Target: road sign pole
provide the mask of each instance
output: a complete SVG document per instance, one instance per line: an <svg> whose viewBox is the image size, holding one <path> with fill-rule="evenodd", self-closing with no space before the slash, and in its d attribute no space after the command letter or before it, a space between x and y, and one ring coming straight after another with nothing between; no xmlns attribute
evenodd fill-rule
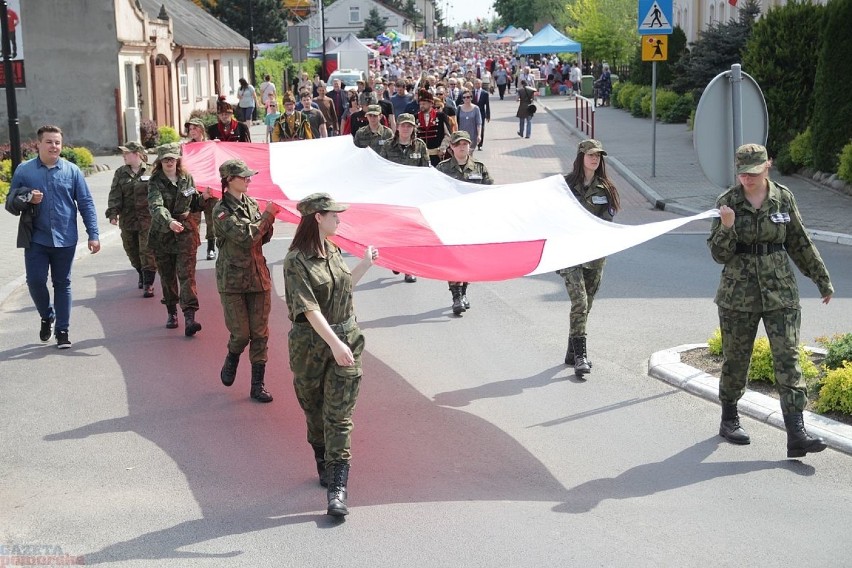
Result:
<svg viewBox="0 0 852 568"><path fill-rule="evenodd" d="M740 64L732 64L731 69L732 101L733 129L733 147L737 148L741 145L743 140L742 125L742 76Z"/></svg>
<svg viewBox="0 0 852 568"><path fill-rule="evenodd" d="M656 145L656 91L657 69L657 63L655 60L652 64L652 80L651 103L652 133L652 147L651 170L651 177L655 177Z"/></svg>

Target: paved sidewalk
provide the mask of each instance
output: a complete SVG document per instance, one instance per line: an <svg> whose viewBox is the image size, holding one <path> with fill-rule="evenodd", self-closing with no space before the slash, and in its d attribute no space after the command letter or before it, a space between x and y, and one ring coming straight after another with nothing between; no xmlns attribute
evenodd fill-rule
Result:
<svg viewBox="0 0 852 568"><path fill-rule="evenodd" d="M707 180L700 167L693 145L692 133L685 124L658 123L656 134L656 177L651 177L651 152L652 124L649 119L635 118L625 111L611 107L598 107L595 113L595 137L602 141L607 150L609 159L634 186L659 207L683 214L689 214L713 208L717 196L723 191ZM791 189L795 195L806 225L813 234L815 239L852 245L852 197L796 176L782 176L774 170L772 178ZM548 96L540 100L548 112L579 135L575 128L575 102L567 97Z"/></svg>

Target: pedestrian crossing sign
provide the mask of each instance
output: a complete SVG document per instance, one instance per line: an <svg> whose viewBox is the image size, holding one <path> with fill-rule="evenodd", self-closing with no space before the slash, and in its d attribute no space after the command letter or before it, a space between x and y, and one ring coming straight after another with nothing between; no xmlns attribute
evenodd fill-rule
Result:
<svg viewBox="0 0 852 568"><path fill-rule="evenodd" d="M638 16L639 18L638 33L641 35L667 35L672 33L672 0L640 0Z"/></svg>
<svg viewBox="0 0 852 568"><path fill-rule="evenodd" d="M653 36L643 36L641 40L642 44L642 62L667 61L667 35L655 35Z"/></svg>

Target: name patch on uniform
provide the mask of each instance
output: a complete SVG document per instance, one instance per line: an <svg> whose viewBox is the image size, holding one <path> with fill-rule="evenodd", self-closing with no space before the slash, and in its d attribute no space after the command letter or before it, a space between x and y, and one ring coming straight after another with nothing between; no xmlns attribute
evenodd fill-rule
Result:
<svg viewBox="0 0 852 568"><path fill-rule="evenodd" d="M151 176L149 175L144 175L140 177L141 182L142 181L146 181L145 182L149 181Z"/></svg>
<svg viewBox="0 0 852 568"><path fill-rule="evenodd" d="M191 195L196 191L195 187L190 186L185 189L182 193L183 195L187 197Z"/></svg>
<svg viewBox="0 0 852 568"><path fill-rule="evenodd" d="M608 203L608 200L606 196L603 196L595 195L593 196L592 197L592 203L595 205L604 205Z"/></svg>
<svg viewBox="0 0 852 568"><path fill-rule="evenodd" d="M381 139L378 142L379 145L381 146L385 145L386 141L387 140Z"/></svg>
<svg viewBox="0 0 852 568"><path fill-rule="evenodd" d="M778 212L770 215L770 220L774 223L778 224L789 223L791 219L789 213L785 212Z"/></svg>
<svg viewBox="0 0 852 568"><path fill-rule="evenodd" d="M421 156L421 154L419 153L413 153L409 156L413 159L419 159Z"/></svg>
<svg viewBox="0 0 852 568"><path fill-rule="evenodd" d="M482 180L483 178L481 174L477 173L473 173L469 175L467 179L474 180Z"/></svg>
<svg viewBox="0 0 852 568"><path fill-rule="evenodd" d="M217 215L217 219L221 221L225 219L227 217L227 213L224 211L219 211L221 212Z"/></svg>

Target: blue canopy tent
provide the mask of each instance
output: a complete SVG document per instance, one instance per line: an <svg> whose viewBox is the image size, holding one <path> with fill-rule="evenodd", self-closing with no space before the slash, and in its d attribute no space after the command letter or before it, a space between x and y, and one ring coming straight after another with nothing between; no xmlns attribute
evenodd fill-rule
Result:
<svg viewBox="0 0 852 568"><path fill-rule="evenodd" d="M499 39L508 35L511 35L516 29L513 25L509 25L509 26L502 31L502 32L497 35L497 39Z"/></svg>
<svg viewBox="0 0 852 568"><path fill-rule="evenodd" d="M552 25L548 24L532 37L518 46L517 52L522 55L557 53L578 53L582 50L580 43L570 39L555 29Z"/></svg>

